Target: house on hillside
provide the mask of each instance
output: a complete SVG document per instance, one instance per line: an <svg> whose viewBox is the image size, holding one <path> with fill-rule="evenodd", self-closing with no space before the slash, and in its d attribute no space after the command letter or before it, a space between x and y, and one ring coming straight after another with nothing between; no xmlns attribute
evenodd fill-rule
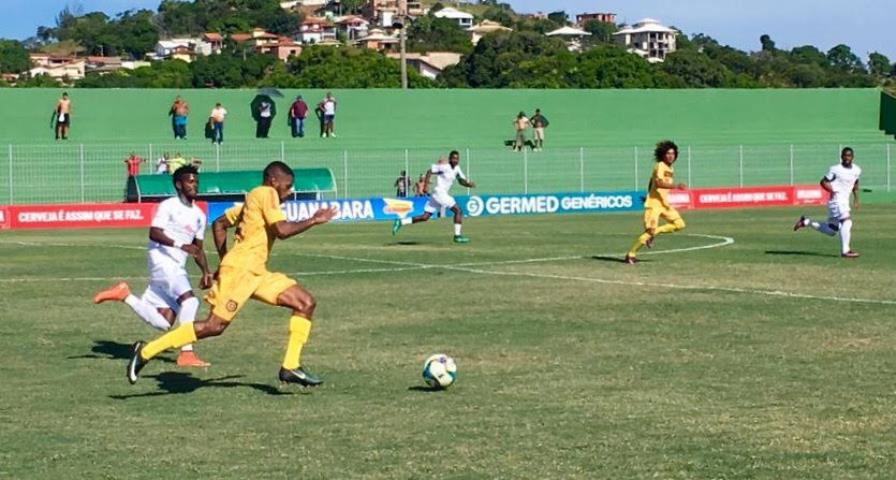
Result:
<svg viewBox="0 0 896 480"><path fill-rule="evenodd" d="M335 23L337 35L341 33L349 42L353 42L360 38L368 35L370 25L369 21L362 17L353 15L336 18Z"/></svg>
<svg viewBox="0 0 896 480"><path fill-rule="evenodd" d="M437 11L433 15L438 18L445 18L456 22L463 29L470 29L473 25L474 15L464 12L463 12L451 7L447 7Z"/></svg>
<svg viewBox="0 0 896 480"><path fill-rule="evenodd" d="M391 29L395 23L399 20L400 16L399 4L398 0L368 0L361 9L362 16L370 22L372 26L380 28L386 28Z"/></svg>
<svg viewBox="0 0 896 480"><path fill-rule="evenodd" d="M255 47L257 52L261 54L271 55L283 62L287 62L291 58L301 55L302 49L302 45L288 37L282 36L278 38L277 42L263 44Z"/></svg>
<svg viewBox="0 0 896 480"><path fill-rule="evenodd" d="M569 51L581 51L583 39L588 36L591 36L591 33L574 27L565 26L556 30L546 33L547 36L562 38L566 43Z"/></svg>
<svg viewBox="0 0 896 480"><path fill-rule="evenodd" d="M300 26L300 30L295 39L298 42L305 45L312 44L318 44L337 41L336 26L332 21L326 18L318 17L309 17L304 19Z"/></svg>
<svg viewBox="0 0 896 480"><path fill-rule="evenodd" d="M211 47L211 52L214 54L220 54L223 49L224 43L224 37L222 34L214 32L208 32L203 34L201 38L204 42L208 43Z"/></svg>
<svg viewBox="0 0 896 480"><path fill-rule="evenodd" d="M504 26L497 22L485 20L479 24L473 26L466 30L471 34L471 41L475 46L482 37L488 34L496 32L509 32L513 31L512 29Z"/></svg>
<svg viewBox="0 0 896 480"><path fill-rule="evenodd" d="M82 58L63 56L57 56L41 53L28 55L31 61L33 66L29 71L29 75L33 77L41 75L46 75L53 78L59 79L78 80L84 78L86 71L86 61Z"/></svg>
<svg viewBox="0 0 896 480"><path fill-rule="evenodd" d="M399 38L396 36L390 35L384 32L384 30L377 28L369 30L369 34L356 40L355 44L363 48L380 51L391 51L396 49L399 43Z"/></svg>
<svg viewBox="0 0 896 480"><path fill-rule="evenodd" d="M426 54L414 53L406 53L406 59L408 64L426 78L435 79L449 66L459 64L462 54L454 52L430 52ZM400 53L396 52L391 52L386 56L396 59L400 59Z"/></svg>
<svg viewBox="0 0 896 480"><path fill-rule="evenodd" d="M612 35L615 41L626 48L629 52L637 54L652 63L663 62L668 54L673 53L676 49L676 37L678 33L675 29L661 25L659 21L649 18L645 18L631 26L626 26Z"/></svg>
<svg viewBox="0 0 896 480"><path fill-rule="evenodd" d="M584 27L587 22L592 20L604 23L607 23L615 25L616 23L616 13L583 13L576 15L576 26L580 27Z"/></svg>
<svg viewBox="0 0 896 480"><path fill-rule="evenodd" d="M147 57L151 60L162 60L172 58L180 59L189 62L199 55L206 56L213 54L212 45L201 38L174 38L165 40L159 40L154 47L154 52L147 54Z"/></svg>

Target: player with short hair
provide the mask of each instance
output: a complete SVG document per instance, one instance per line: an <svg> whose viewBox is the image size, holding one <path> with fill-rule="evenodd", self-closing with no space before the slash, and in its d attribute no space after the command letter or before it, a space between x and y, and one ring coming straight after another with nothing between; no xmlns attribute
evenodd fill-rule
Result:
<svg viewBox="0 0 896 480"><path fill-rule="evenodd" d="M675 143L667 139L657 144L654 152L656 163L650 178L647 197L645 201L644 221L645 231L640 235L626 255L624 261L628 264L636 263L636 257L639 250L644 246L651 248L654 240L657 235L675 232L684 229L686 225L677 210L668 201L668 190L677 189L683 190L687 188L685 184L675 184L673 164L677 160L679 149ZM666 220L666 224L658 227L658 222L660 217Z"/></svg>
<svg viewBox="0 0 896 480"><path fill-rule="evenodd" d="M160 203L150 226L147 261L150 277L150 284L140 298L133 296L127 283L122 282L95 295L93 302L120 301L129 305L139 317L156 329L166 331L174 325L175 316L179 325L192 325L199 307L199 300L195 297L185 268L188 256L192 256L202 272L200 287L206 290L212 284L212 277L203 248L204 233L207 222L206 214L195 203L198 193L198 173L194 166L184 166L173 173L173 182L178 195ZM210 365L195 354L190 344L184 344L176 360L178 366L205 367Z"/></svg>
<svg viewBox="0 0 896 480"><path fill-rule="evenodd" d="M469 243L469 239L462 235L462 222L463 214L456 201L449 193L451 187L455 181L468 188L475 188L475 183L467 179L459 165L459 152L455 150L450 152L447 165L444 161L444 156L426 172L424 182L425 186L424 191L428 189L431 177L436 174L436 186L424 209L424 214L411 218L396 219L392 228L392 232L395 236L402 226L414 223L426 222L435 213L444 208L450 209L454 214L454 233L453 242L458 243Z"/></svg>
<svg viewBox="0 0 896 480"><path fill-rule="evenodd" d="M265 266L275 239L287 239L332 219L338 211L333 207L317 210L311 218L298 222L288 221L279 204L292 193L294 177L292 169L283 162L276 161L269 164L263 171L263 184L248 193L243 206L234 208L213 223L213 229L216 245L222 245L225 253L221 261L214 284L206 300L213 307L206 320L180 326L148 343L135 342L133 356L127 366L126 374L130 383L136 383L140 372L150 360L165 350L192 343L200 339L221 335L250 298L269 304L291 308L292 314L289 324L289 340L279 376L281 382L312 386L320 385L323 381L301 367L301 351L308 339L311 328L311 318L317 303L311 294L284 274L269 272ZM226 230L229 225L236 226L235 244L230 251L226 251Z"/></svg>
<svg viewBox="0 0 896 480"><path fill-rule="evenodd" d="M841 256L845 258L858 258L860 254L851 250L850 245L852 223L850 203L850 195L852 195L854 207L859 208L859 197L858 192L859 180L862 170L859 166L853 163L854 157L854 149L847 147L841 150L841 162L830 167L829 172L820 180L820 186L829 193L828 210L828 219L826 223L817 222L806 216L801 216L794 226L794 231L809 226L818 231L829 236L835 236L839 231L841 243Z"/></svg>

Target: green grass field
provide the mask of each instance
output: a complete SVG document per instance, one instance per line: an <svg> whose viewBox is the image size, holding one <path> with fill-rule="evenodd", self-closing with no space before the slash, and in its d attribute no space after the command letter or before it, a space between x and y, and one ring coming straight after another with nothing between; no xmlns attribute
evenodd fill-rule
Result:
<svg viewBox="0 0 896 480"><path fill-rule="evenodd" d="M811 231L791 232L797 209L686 212L687 231L662 238L635 268L617 262L640 228L639 214L560 216L471 219L464 226L473 244L453 246L447 220L406 228L393 240L386 224L327 225L276 246L269 267L296 276L318 299L316 326L304 355L305 364L328 382L311 392L278 388L275 375L285 346L287 312L259 304L249 305L223 337L199 343L197 350L214 365L207 370L177 369L168 357L149 364L137 386L130 386L123 375L131 342L155 335L122 304L91 305L92 293L124 277L139 291L145 286L144 231L10 232L0 233L0 425L0 478L282 478L333 479L501 478L822 479L891 478L896 470L896 334L893 325L896 226L889 205L872 205L855 213L854 246L864 257L854 261L839 259L837 241ZM454 355L460 368L458 384L445 392L426 392L419 374L423 358L437 351Z"/></svg>

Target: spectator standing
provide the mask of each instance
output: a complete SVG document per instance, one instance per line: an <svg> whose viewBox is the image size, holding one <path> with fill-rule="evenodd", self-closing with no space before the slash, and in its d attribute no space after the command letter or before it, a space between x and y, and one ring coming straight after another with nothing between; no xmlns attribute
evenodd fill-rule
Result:
<svg viewBox="0 0 896 480"><path fill-rule="evenodd" d="M298 95L290 108L290 123L292 136L293 138L300 137L298 138L304 137L304 123L307 115L308 107L301 95Z"/></svg>
<svg viewBox="0 0 896 480"><path fill-rule="evenodd" d="M337 102L329 91L319 105L319 107L323 114L324 132L321 137L335 137L334 126Z"/></svg>
<svg viewBox="0 0 896 480"><path fill-rule="evenodd" d="M256 138L268 138L269 132L273 119L276 114L276 108L272 99L266 96L262 96L257 104L257 110L255 114L257 124L256 133Z"/></svg>
<svg viewBox="0 0 896 480"><path fill-rule="evenodd" d="M127 172L129 177L135 176L139 175L140 171L140 163L147 163L144 159L135 154L135 152L130 152L129 156L123 161L127 166Z"/></svg>
<svg viewBox="0 0 896 480"><path fill-rule="evenodd" d="M543 150L544 136L544 130L549 126L549 122L545 116L541 114L540 109L536 109L535 114L530 119L534 132L534 150L539 151Z"/></svg>
<svg viewBox="0 0 896 480"><path fill-rule="evenodd" d="M155 174L167 174L168 170L170 154L166 152L156 161L156 167Z"/></svg>
<svg viewBox="0 0 896 480"><path fill-rule="evenodd" d="M423 196L427 195L427 189L425 176L422 173L414 184L414 196Z"/></svg>
<svg viewBox="0 0 896 480"><path fill-rule="evenodd" d="M72 111L71 101L68 96L67 92L64 92L59 100L58 100L54 110L55 128L55 139L58 140L60 139L67 140L70 126L70 118Z"/></svg>
<svg viewBox="0 0 896 480"><path fill-rule="evenodd" d="M516 130L516 135L514 145L514 151L522 151L526 144L526 131L530 125L530 121L526 116L525 112L521 111L513 122Z"/></svg>
<svg viewBox="0 0 896 480"><path fill-rule="evenodd" d="M223 130L225 118L228 112L219 101L212 110L209 119L209 123L213 130L212 143L216 143L221 144L223 141Z"/></svg>
<svg viewBox="0 0 896 480"><path fill-rule="evenodd" d="M402 170L399 177L396 180L394 185L396 188L396 196L399 198L406 198L408 195L408 191L410 188L411 180L406 171Z"/></svg>
<svg viewBox="0 0 896 480"><path fill-rule="evenodd" d="M185 100L181 96L177 96L170 109L169 114L172 118L172 126L175 139L186 139L187 120L189 112L189 106Z"/></svg>
<svg viewBox="0 0 896 480"><path fill-rule="evenodd" d="M177 170L191 163L191 161L186 159L180 152L177 152L174 157L170 158L168 161L168 173L173 175Z"/></svg>

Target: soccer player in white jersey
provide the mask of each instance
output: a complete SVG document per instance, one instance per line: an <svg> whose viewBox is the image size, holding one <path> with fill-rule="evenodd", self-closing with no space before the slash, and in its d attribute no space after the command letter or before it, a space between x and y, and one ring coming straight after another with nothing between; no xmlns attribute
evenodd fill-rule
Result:
<svg viewBox="0 0 896 480"><path fill-rule="evenodd" d="M392 228L392 232L395 236L403 225L425 222L435 213L444 208L451 210L454 214L454 233L453 242L458 243L469 243L469 239L462 235L462 223L463 213L449 192L456 179L463 187L474 188L476 184L466 178L459 165L459 152L455 150L449 153L448 164L444 163L444 156L441 162L435 164L426 172L424 183L427 189L432 176L436 175L436 186L425 207L422 215L411 218L396 219Z"/></svg>
<svg viewBox="0 0 896 480"><path fill-rule="evenodd" d="M850 245L852 224L850 202L850 195L852 196L854 208L858 208L859 204L858 190L861 168L853 163L854 157L854 152L852 148L846 147L841 151L841 163L831 167L820 183L823 189L829 193L830 198L828 204L828 219L826 223L817 222L806 216L801 216L794 226L795 231L808 226L826 235L835 236L839 231L841 243L841 256L845 258L856 258L860 254L851 250Z"/></svg>
<svg viewBox="0 0 896 480"><path fill-rule="evenodd" d="M213 276L209 269L203 246L207 217L195 203L198 192L198 174L195 166L183 166L173 173L173 182L178 195L160 203L151 223L148 247L148 267L150 274L150 284L140 298L132 295L128 284L123 282L96 294L93 302L120 301L129 305L139 317L158 330L167 331L175 324L175 316L179 324L194 323L200 303L193 293L186 270L187 258L192 256L202 272L200 287L207 290L212 284ZM210 366L195 354L191 345L185 345L177 357L177 366L204 367Z"/></svg>

